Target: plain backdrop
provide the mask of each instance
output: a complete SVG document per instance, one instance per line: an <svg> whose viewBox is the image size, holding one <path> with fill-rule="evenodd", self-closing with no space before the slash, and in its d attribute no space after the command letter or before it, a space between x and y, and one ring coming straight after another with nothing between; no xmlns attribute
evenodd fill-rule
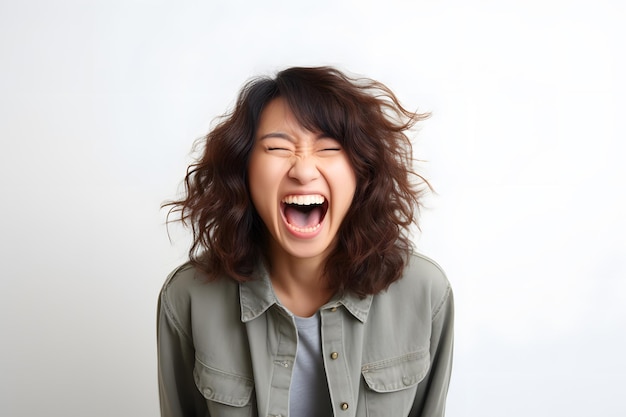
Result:
<svg viewBox="0 0 626 417"><path fill-rule="evenodd" d="M269 75L291 65L329 65L387 83L409 109L433 112L413 137L420 170L436 188L422 214L422 232L414 236L418 249L443 265L455 290L457 308L455 365L448 400L448 416L626 416L623 391L626 386L626 252L624 211L626 81L625 32L626 6L620 0L520 1L494 0L278 1L0 0L0 246L0 416L154 416L159 413L156 377L155 320L157 294L169 270L185 260L189 237L182 228L173 225L169 241L160 204L179 195L193 140L207 133L213 119L231 107L240 86L253 75Z"/></svg>

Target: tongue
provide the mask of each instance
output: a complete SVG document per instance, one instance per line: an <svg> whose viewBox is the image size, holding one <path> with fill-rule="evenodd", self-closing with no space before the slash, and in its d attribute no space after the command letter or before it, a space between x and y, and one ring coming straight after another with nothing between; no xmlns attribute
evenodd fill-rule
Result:
<svg viewBox="0 0 626 417"><path fill-rule="evenodd" d="M300 228L313 227L320 223L322 215L322 208L319 206L300 208L296 208L287 204L284 211L287 221L292 225Z"/></svg>

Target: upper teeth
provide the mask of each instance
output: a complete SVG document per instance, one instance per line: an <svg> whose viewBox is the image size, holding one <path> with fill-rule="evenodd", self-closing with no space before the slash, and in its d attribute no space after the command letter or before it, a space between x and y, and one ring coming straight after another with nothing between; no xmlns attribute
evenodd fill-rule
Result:
<svg viewBox="0 0 626 417"><path fill-rule="evenodd" d="M323 196L319 195L290 195L292 196L287 196L281 201L284 203L289 204L306 205L323 204L325 200Z"/></svg>

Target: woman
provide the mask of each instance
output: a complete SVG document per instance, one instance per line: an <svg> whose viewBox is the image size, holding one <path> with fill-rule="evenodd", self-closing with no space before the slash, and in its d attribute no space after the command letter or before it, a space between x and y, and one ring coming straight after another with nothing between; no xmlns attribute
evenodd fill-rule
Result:
<svg viewBox="0 0 626 417"><path fill-rule="evenodd" d="M405 132L426 116L406 111L387 87L372 80L353 79L332 68L288 68L273 78L256 78L242 89L235 107L205 138L202 157L187 170L185 198L168 204L194 232L189 262L175 270L167 279L160 296L158 319L159 382L162 416L443 416L452 360L453 301L450 286L443 272L433 261L413 252L407 235L428 184L411 171L411 146Z"/></svg>

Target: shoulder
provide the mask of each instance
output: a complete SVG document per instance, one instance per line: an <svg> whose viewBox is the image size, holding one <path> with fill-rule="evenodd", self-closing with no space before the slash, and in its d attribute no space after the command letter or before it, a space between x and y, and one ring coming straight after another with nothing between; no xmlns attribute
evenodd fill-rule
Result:
<svg viewBox="0 0 626 417"><path fill-rule="evenodd" d="M161 297L165 296L170 297L182 296L184 293L188 292L190 288L194 286L197 276L197 271L190 263L186 263L179 266L169 273L161 290Z"/></svg>
<svg viewBox="0 0 626 417"><path fill-rule="evenodd" d="M391 284L387 290L379 295L388 298L394 303L405 303L430 308L432 317L434 317L444 304L450 300L452 291L447 277L444 271L440 265L430 258L418 253L413 253L410 257L402 277L397 281Z"/></svg>
<svg viewBox="0 0 626 417"><path fill-rule="evenodd" d="M401 278L390 285L386 290L374 295L367 320L368 338L365 343L368 352L364 354L364 361L370 362L383 359L387 357L400 356L409 352L423 351L430 348L432 337L436 337L443 322L449 322L452 316L446 313L452 311L453 300L449 282L442 268L430 258L417 253L411 255ZM388 348L380 345L380 340L394 340L394 344ZM388 353L382 355L383 350Z"/></svg>
<svg viewBox="0 0 626 417"><path fill-rule="evenodd" d="M233 280L225 278L210 280L208 276L190 263L185 263L172 271L168 276L160 292L159 305L170 318L181 323L184 328L190 325L189 321L193 315L204 314L223 308L225 303L231 304L238 299L238 283Z"/></svg>
<svg viewBox="0 0 626 417"><path fill-rule="evenodd" d="M242 375L252 375L248 349L246 327L241 321L239 283L227 277L212 280L204 273L188 263L177 268L169 274L160 293L159 304L159 315L160 329L173 329L180 339L184 339L191 348L196 359L206 367ZM168 333L162 332L164 339Z"/></svg>
<svg viewBox="0 0 626 417"><path fill-rule="evenodd" d="M208 275L188 262L174 269L167 277L161 291L161 295L166 297L172 300L193 297L198 294L205 296L210 296L210 294L220 294L224 292L235 290L238 288L238 284L233 280L225 278L219 278L214 280L210 279Z"/></svg>
<svg viewBox="0 0 626 417"><path fill-rule="evenodd" d="M450 290L450 284L442 267L436 262L427 256L414 252L411 256L401 280L407 285L413 285L424 286L436 293L446 292Z"/></svg>

